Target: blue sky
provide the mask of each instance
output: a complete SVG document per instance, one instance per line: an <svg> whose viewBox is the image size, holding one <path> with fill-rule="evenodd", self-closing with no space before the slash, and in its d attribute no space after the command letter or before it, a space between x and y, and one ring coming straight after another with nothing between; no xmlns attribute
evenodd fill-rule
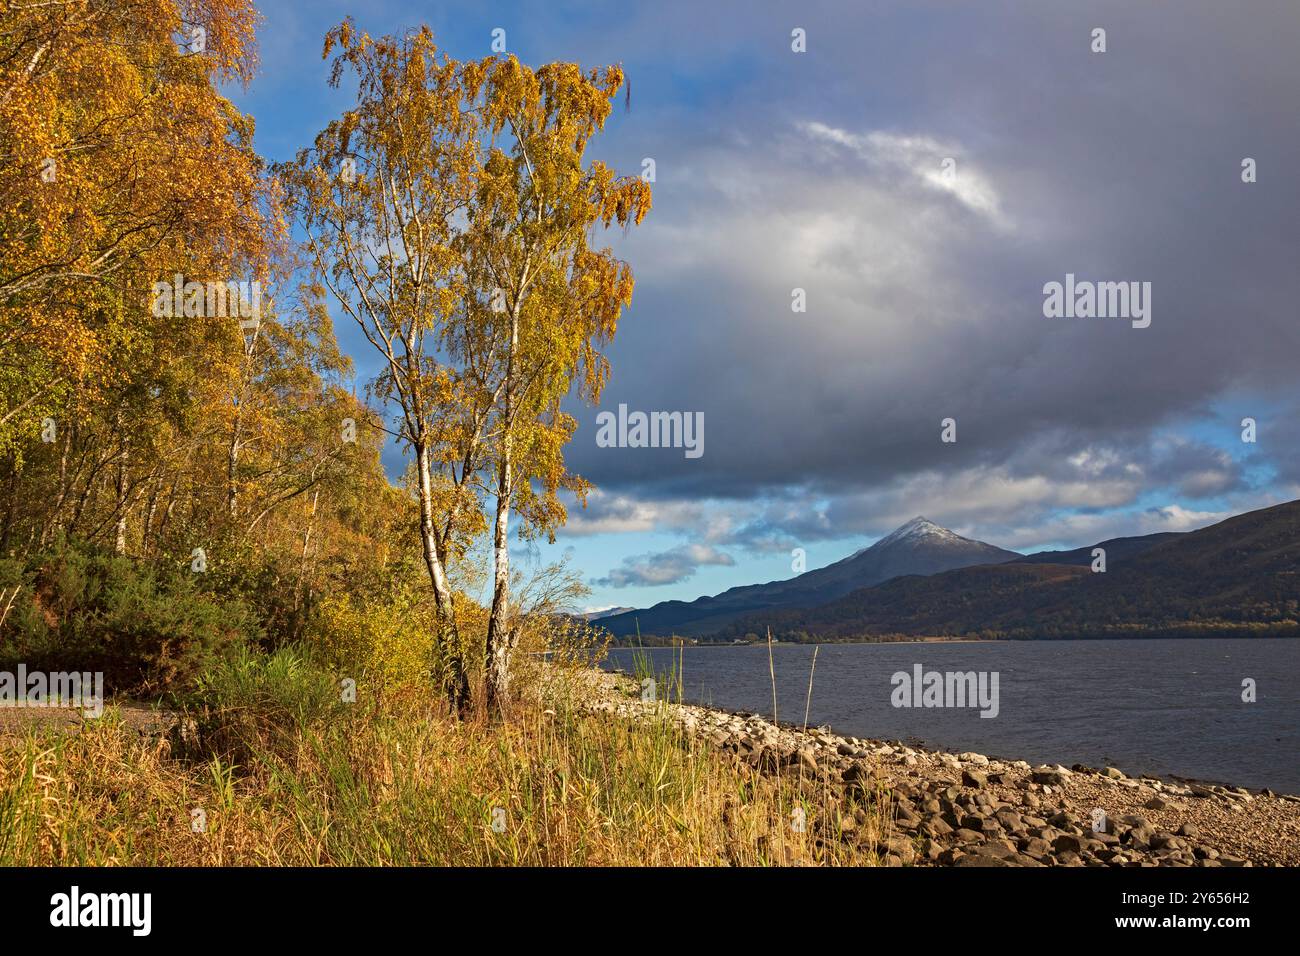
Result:
<svg viewBox="0 0 1300 956"><path fill-rule="evenodd" d="M348 105L346 92L327 89L322 35L347 14L373 35L429 23L442 47L459 60L489 55L492 29L505 29L508 49L526 62L622 63L632 85L631 109L618 108L590 152L623 172L639 172L644 157L656 160L655 207L642 228L609 240L637 273L637 292L610 353L614 373L601 407L704 412L706 453L693 461L674 449L597 448L594 409L585 410L568 460L601 490L536 561L567 555L593 585L588 607L643 606L791 575L791 549L803 548L810 569L841 558L919 513L965 534L1018 550L1079 546L1117 535L1189 528L1298 496L1300 417L1294 228L1300 201L1288 164L1300 151L1291 95L1300 85L1300 14L1293 3L1259 2L1240 12L1198 0L1177 5L916 2L830 3L419 3L262 0L261 76L234 99L257 119L257 148L271 160L287 159ZM1153 324L1139 331L1122 320L1044 318L1041 287L1070 273L1097 281L1151 281ZM339 337L366 379L375 367L359 334L339 320ZM1242 184L1238 167L1244 156L1258 159L1259 182ZM1259 442L1243 444L1239 421L1257 418ZM958 442L939 442L942 418L958 420ZM1089 49L1094 28L1107 30L1106 53ZM807 293L807 313L790 311L794 287ZM793 28L806 30L807 53L791 51ZM940 175L944 158L955 160L955 179Z"/></svg>

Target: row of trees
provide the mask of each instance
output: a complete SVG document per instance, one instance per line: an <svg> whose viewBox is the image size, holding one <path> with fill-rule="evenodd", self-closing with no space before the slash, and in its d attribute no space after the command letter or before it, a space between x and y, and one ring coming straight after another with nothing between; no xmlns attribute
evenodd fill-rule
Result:
<svg viewBox="0 0 1300 956"><path fill-rule="evenodd" d="M44 3L0 1L0 488L0 552L14 557L36 553L70 538L138 557L182 562L207 572L216 587L263 574L281 633L297 637L321 564L348 560L348 547L375 555L404 507L379 468L380 433L364 424L373 417L345 386L351 363L338 351L327 312L292 294L293 259L279 186L252 148L253 122L219 92L220 83L248 82L254 73L256 12L250 0L66 0ZM207 283L256 282L267 288L254 323L194 310L156 309L154 286L177 278Z"/></svg>
<svg viewBox="0 0 1300 956"><path fill-rule="evenodd" d="M0 0L0 448L5 492L0 550L16 555L71 535L133 555L191 562L199 550L232 580L235 566L271 568L292 594L296 623L327 566L366 576L418 554L433 595L447 700L460 711L472 702L470 652L481 653L486 704L497 710L509 691L510 657L525 620L512 599L511 534L548 535L566 519L560 493L585 494L586 484L564 466L563 450L576 424L560 407L566 395L597 399L609 373L602 352L633 292L630 268L593 240L598 229L639 223L650 208L649 186L584 157L624 79L617 67L585 72L570 63L530 69L511 56L460 63L440 54L428 29L374 40L345 21L325 38L334 84L356 80L356 103L292 161L269 170L252 149L253 122L220 94L221 82L248 82L254 73L257 15L251 0ZM153 309L153 284L176 277L207 283L255 279L267 290L255 320ZM356 322L382 360L364 402L347 386L352 366L335 344L330 311ZM490 554L491 595L483 644L464 641L459 622L468 611L463 583L486 572ZM406 487L391 487L378 463L385 432L411 452Z"/></svg>
<svg viewBox="0 0 1300 956"><path fill-rule="evenodd" d="M46 3L0 0L0 303L5 320L0 336L0 391L5 403L0 423L0 447L10 450L30 437L31 423L65 410L71 396L109 389L121 382L122 356L148 349L160 333L141 313L154 280L177 273L229 277L253 273L265 279L284 229L275 212L272 186L251 146L253 124L216 91L218 82L247 82L256 66L251 0L58 0Z"/></svg>

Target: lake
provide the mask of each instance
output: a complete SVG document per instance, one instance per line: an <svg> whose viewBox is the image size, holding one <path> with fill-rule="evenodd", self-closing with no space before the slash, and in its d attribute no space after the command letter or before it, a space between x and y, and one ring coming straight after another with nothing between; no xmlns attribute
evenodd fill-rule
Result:
<svg viewBox="0 0 1300 956"><path fill-rule="evenodd" d="M1132 775L1180 776L1300 795L1300 640L1182 640L964 642L822 645L817 654L808 719L809 726L827 724L843 735L889 740L1031 762L1115 766ZM646 654L657 672L667 672L681 653L683 693L687 701L771 716L773 704L767 645L613 649L605 665L633 673L635 654ZM917 664L927 671L997 673L998 704L996 717L981 717L979 707L901 707L894 673L914 674ZM772 648L780 720L803 723L814 647L780 643ZM1254 681L1256 701L1243 702L1243 680Z"/></svg>

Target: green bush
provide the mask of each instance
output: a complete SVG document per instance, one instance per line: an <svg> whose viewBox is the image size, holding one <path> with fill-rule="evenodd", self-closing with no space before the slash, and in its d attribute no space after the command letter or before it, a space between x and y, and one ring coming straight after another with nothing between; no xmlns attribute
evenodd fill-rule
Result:
<svg viewBox="0 0 1300 956"><path fill-rule="evenodd" d="M11 670L21 662L30 670L103 671L106 691L112 695L163 695L190 685L208 663L261 635L256 618L244 603L203 592L187 563L129 558L81 543L60 543L22 563L11 559L0 563L0 612L14 595L0 631L0 668Z"/></svg>

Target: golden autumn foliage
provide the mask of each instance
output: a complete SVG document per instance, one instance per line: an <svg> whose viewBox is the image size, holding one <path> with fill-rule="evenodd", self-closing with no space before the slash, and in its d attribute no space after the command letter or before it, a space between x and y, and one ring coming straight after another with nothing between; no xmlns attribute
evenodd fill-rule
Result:
<svg viewBox="0 0 1300 956"><path fill-rule="evenodd" d="M155 281L177 274L212 281L267 274L274 247L283 237L273 191L251 146L252 123L216 89L219 80L248 81L256 64L254 32L258 17L251 0L62 0L40 4L0 0L0 391L3 395L0 441L8 444L16 427L29 431L57 393L97 386L121 364L111 360L116 346L149 321L149 290Z"/></svg>
<svg viewBox="0 0 1300 956"><path fill-rule="evenodd" d="M251 599L268 642L303 639L390 684L417 672L442 685L455 710L464 710L480 673L491 709L508 693L511 649L541 632L571 594L572 575L547 569L544 600L510 566L510 536L548 536L566 520L563 493L583 501L588 485L564 464L576 421L561 409L566 396L597 401L610 371L603 353L633 295L632 271L600 238L602 231L640 225L652 205L649 185L586 156L625 80L621 68L555 63L533 68L511 56L461 62L442 54L428 29L374 39L345 20L324 39L333 85L356 81L356 101L291 162L270 170L252 148L253 122L222 94L223 83L248 83L255 73L258 14L252 0L0 0L0 562L30 585L42 558L69 543L125 558L204 568L203 589ZM380 357L380 371L361 399L334 336L331 311L356 322ZM213 304L211 287L248 281L262 292L252 318ZM407 485L395 487L379 462L386 433L412 453ZM283 209L291 209L306 239L294 248Z"/></svg>
<svg viewBox="0 0 1300 956"><path fill-rule="evenodd" d="M221 83L250 81L256 65L256 10L251 0L59 0L37 3L0 1L0 488L0 557L36 562L66 541L186 568L201 550L208 589L255 597L267 628L281 639L297 638L329 582L359 580L406 559L390 542L409 516L409 501L386 481L379 459L381 435L348 384L350 361L338 351L328 313L292 296L277 185L252 147L253 122L222 95ZM231 311L157 309L155 283L257 281L266 290L250 329Z"/></svg>
<svg viewBox="0 0 1300 956"><path fill-rule="evenodd" d="M576 425L560 404L569 393L596 400L609 372L600 348L610 341L633 290L631 270L608 249L591 245L595 227L639 225L651 207L650 186L638 177L619 177L603 163L585 159L586 143L603 128L624 78L618 67L584 71L575 64L557 63L532 69L511 56L460 62L440 53L428 28L374 39L347 21L328 33L323 55L333 56L332 85L351 73L357 81L356 104L321 132L314 145L280 170L303 228L316 276L378 351L384 365L373 393L396 406L399 438L413 451L424 558L439 610L443 648L461 647L448 569L460 537L491 525L494 582L483 658L489 707L508 689L510 649L519 641L522 618L510 610L509 521L516 514L522 535L548 534L565 520L560 491L585 495L586 484L565 468L562 452ZM449 697L459 709L468 704L467 666L454 655Z"/></svg>

